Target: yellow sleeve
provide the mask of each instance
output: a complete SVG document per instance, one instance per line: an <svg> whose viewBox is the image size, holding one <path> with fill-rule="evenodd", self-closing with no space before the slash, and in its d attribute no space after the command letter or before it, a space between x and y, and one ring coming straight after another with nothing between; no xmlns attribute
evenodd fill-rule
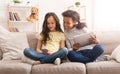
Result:
<svg viewBox="0 0 120 74"><path fill-rule="evenodd" d="M61 40L65 40L65 36L64 33L61 33Z"/></svg>

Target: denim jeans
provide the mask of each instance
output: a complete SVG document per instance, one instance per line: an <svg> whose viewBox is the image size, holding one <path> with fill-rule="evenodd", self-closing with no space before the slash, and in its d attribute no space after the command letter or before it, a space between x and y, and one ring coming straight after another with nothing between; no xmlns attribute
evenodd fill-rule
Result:
<svg viewBox="0 0 120 74"><path fill-rule="evenodd" d="M66 57L68 53L68 49L64 47L65 48L62 48L58 51L50 55L45 55L34 50L30 48L25 48L24 52L23 52L25 56L33 60L38 60L42 63L53 63L54 62L56 58L60 58L62 60Z"/></svg>
<svg viewBox="0 0 120 74"><path fill-rule="evenodd" d="M91 62L95 60L96 60L96 58L100 56L104 51L103 47L101 47L103 46L99 44L95 46L94 45L93 49L88 49L77 51L69 51L68 55L68 59L73 62L79 62L86 63Z"/></svg>

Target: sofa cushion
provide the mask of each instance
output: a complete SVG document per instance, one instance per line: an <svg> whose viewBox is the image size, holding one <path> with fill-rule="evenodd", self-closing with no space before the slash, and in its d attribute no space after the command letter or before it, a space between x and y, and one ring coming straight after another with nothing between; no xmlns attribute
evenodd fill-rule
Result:
<svg viewBox="0 0 120 74"><path fill-rule="evenodd" d="M31 70L31 65L24 63L23 63L19 60L13 60L11 61L0 61L0 74L30 74Z"/></svg>
<svg viewBox="0 0 120 74"><path fill-rule="evenodd" d="M32 72L31 70L32 73L30 74L86 74L86 69L84 64L80 63L70 62L66 62L68 63L62 63L61 65L47 64L34 65L32 68Z"/></svg>
<svg viewBox="0 0 120 74"><path fill-rule="evenodd" d="M26 35L26 33L15 33L11 32L7 34L2 34L3 38L1 37L2 40L0 46L2 50L3 54L3 59L1 60L12 60L15 59L13 60L21 59L22 54L23 56L23 51L24 49L29 47Z"/></svg>
<svg viewBox="0 0 120 74"><path fill-rule="evenodd" d="M111 54L114 49L120 44L120 37L119 39L120 35L120 31L99 31L101 32L98 31L96 32L94 32L99 40L100 40L100 44L102 44L104 48L104 54Z"/></svg>
<svg viewBox="0 0 120 74"><path fill-rule="evenodd" d="M112 58L116 60L116 61L120 63L120 45L118 46L117 46L114 50L111 55Z"/></svg>
<svg viewBox="0 0 120 74"><path fill-rule="evenodd" d="M108 61L94 62L86 64L87 73L90 74L120 74L120 63L116 63L118 62L111 60L113 61Z"/></svg>

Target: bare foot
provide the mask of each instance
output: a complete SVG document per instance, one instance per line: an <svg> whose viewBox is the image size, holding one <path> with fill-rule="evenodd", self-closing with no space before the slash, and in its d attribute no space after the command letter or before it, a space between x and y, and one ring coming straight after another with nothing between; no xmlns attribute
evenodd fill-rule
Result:
<svg viewBox="0 0 120 74"><path fill-rule="evenodd" d="M34 63L33 61L33 65L41 64L41 62L39 61L35 61Z"/></svg>

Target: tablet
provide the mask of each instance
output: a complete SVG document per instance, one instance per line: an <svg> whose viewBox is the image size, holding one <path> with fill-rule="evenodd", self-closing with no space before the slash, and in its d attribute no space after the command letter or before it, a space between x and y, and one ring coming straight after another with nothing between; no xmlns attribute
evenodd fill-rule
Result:
<svg viewBox="0 0 120 74"><path fill-rule="evenodd" d="M77 35L70 39L71 46L72 45L75 43L80 43L81 48L83 46L89 45L90 44L89 39L93 34L93 32L88 32L90 33L86 33L79 35Z"/></svg>

